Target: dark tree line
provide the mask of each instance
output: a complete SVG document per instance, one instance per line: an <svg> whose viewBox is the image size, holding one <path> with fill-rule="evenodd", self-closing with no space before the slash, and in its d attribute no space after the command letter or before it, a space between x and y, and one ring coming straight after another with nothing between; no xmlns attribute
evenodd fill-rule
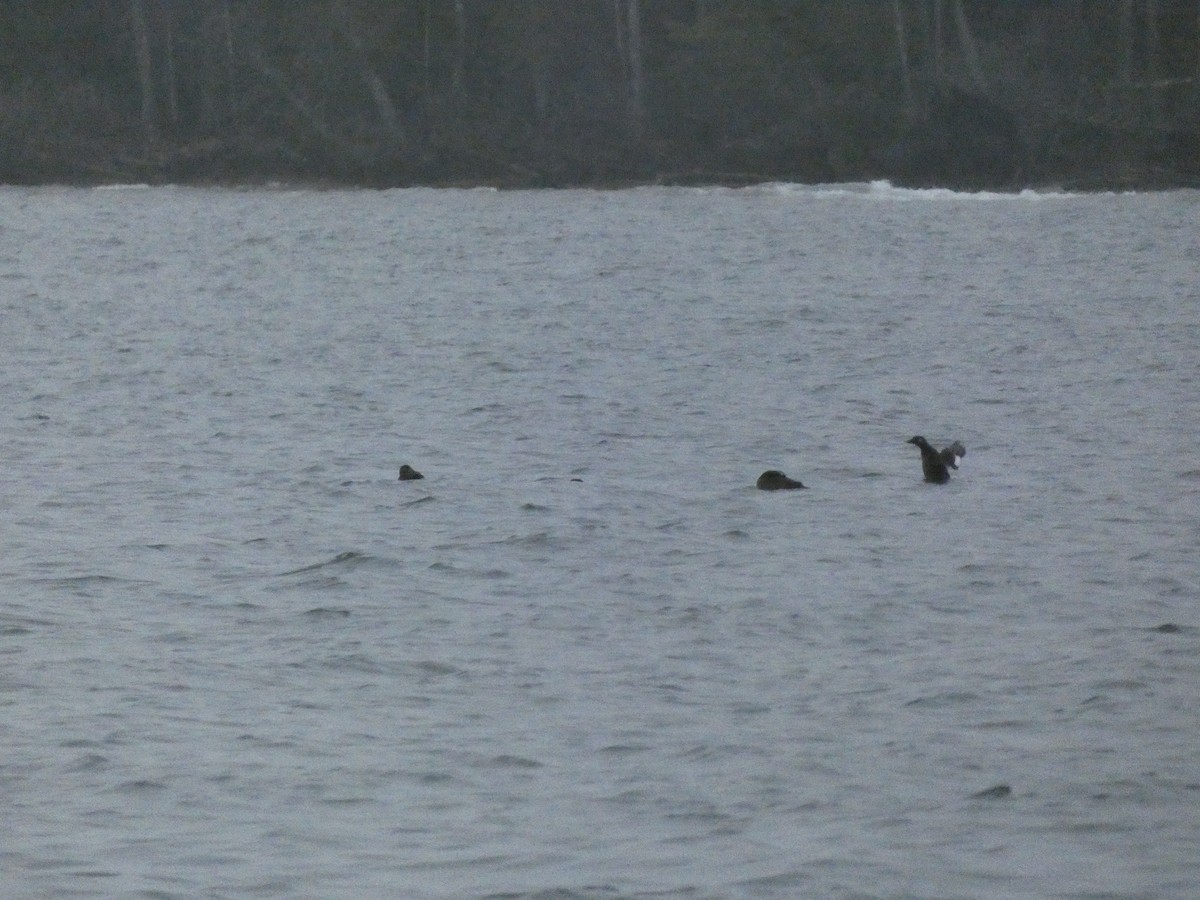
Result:
<svg viewBox="0 0 1200 900"><path fill-rule="evenodd" d="M900 0L842 3L825 0L204 0L5 0L0 5L0 181L219 180L305 179L373 184L486 183L514 185L610 184L634 181L842 180L887 177L905 183L1006 187L1053 182L1082 186L1200 184L1200 0Z"/></svg>

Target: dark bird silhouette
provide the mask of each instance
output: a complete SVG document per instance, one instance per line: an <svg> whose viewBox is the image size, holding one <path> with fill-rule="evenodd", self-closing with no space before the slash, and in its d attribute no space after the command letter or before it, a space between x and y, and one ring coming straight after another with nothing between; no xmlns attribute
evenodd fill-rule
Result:
<svg viewBox="0 0 1200 900"><path fill-rule="evenodd" d="M1012 788L1006 784L999 784L970 795L971 799L979 799L992 800L1008 798L1012 795Z"/></svg>
<svg viewBox="0 0 1200 900"><path fill-rule="evenodd" d="M911 437L907 442L916 445L921 453L922 468L925 481L930 483L943 484L950 480L950 468L958 469L957 463L966 453L964 445L960 442L955 442L939 452L922 436Z"/></svg>
<svg viewBox="0 0 1200 900"><path fill-rule="evenodd" d="M402 464L399 470L399 480L403 481L423 479L425 477L420 473L407 464Z"/></svg>
<svg viewBox="0 0 1200 900"><path fill-rule="evenodd" d="M756 485L757 489L766 490L801 489L807 487L799 481L792 479L779 470L767 470L762 473L757 480Z"/></svg>

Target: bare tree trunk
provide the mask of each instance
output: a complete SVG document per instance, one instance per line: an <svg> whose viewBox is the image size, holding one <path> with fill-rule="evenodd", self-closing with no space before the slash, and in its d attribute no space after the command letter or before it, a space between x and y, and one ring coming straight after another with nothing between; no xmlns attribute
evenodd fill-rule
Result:
<svg viewBox="0 0 1200 900"><path fill-rule="evenodd" d="M627 95L627 119L630 132L634 140L641 142L645 132L644 87L641 22L639 0L614 0L617 48L625 75Z"/></svg>
<svg viewBox="0 0 1200 900"><path fill-rule="evenodd" d="M456 107L460 107L460 112L464 88L465 44L466 18L464 0L454 0L455 24L455 39L452 76L452 86Z"/></svg>
<svg viewBox="0 0 1200 900"><path fill-rule="evenodd" d="M1128 90L1134 79L1134 0L1121 0L1119 15L1118 29L1120 80L1123 86Z"/></svg>
<svg viewBox="0 0 1200 900"><path fill-rule="evenodd" d="M198 123L201 130L210 134L227 128L234 117L233 85L234 69L232 26L228 0L217 0L197 25L198 56L197 63L199 69L197 81L199 110Z"/></svg>
<svg viewBox="0 0 1200 900"><path fill-rule="evenodd" d="M220 0L221 4L220 15L224 41L225 76L228 110L231 116L236 117L238 107L235 80L235 63L232 20L230 10L229 0Z"/></svg>
<svg viewBox="0 0 1200 900"><path fill-rule="evenodd" d="M624 0L613 0L613 17L615 32L615 39L618 56L621 66L623 77L628 77L628 59L625 32L624 16L623 12Z"/></svg>
<svg viewBox="0 0 1200 900"><path fill-rule="evenodd" d="M986 92L986 85L976 47L968 24L963 6L962 0L954 0L953 9L959 40L974 86L981 92Z"/></svg>
<svg viewBox="0 0 1200 900"><path fill-rule="evenodd" d="M898 51L901 68L905 99L905 114L911 120L915 115L915 101L913 85L908 53L908 48L901 0L892 0L894 23Z"/></svg>
<svg viewBox="0 0 1200 900"><path fill-rule="evenodd" d="M539 140L543 140L549 137L552 115L553 81L550 63L556 49L557 43L554 27L556 0L526 0L520 22L520 45L519 54L528 73L529 84L532 94L534 119Z"/></svg>
<svg viewBox="0 0 1200 900"><path fill-rule="evenodd" d="M173 134L177 134L179 121L177 78L175 63L175 32L173 0L161 0L161 6L162 14L165 20L164 27L165 34L164 63L166 83L166 94L167 116Z"/></svg>
<svg viewBox="0 0 1200 900"><path fill-rule="evenodd" d="M939 88L946 82L943 24L944 18L942 0L932 0L931 7L932 20L931 25L935 80Z"/></svg>
<svg viewBox="0 0 1200 900"><path fill-rule="evenodd" d="M1146 40L1145 69L1146 79L1151 87L1149 94L1150 101L1149 106L1152 125L1158 125L1163 119L1164 105L1164 96L1159 83L1162 76L1160 61L1161 44L1159 29L1157 0L1145 0L1145 36Z"/></svg>
<svg viewBox="0 0 1200 900"><path fill-rule="evenodd" d="M155 119L156 115L155 88L153 75L150 39L144 0L130 0L129 11L142 95L141 112L141 120L143 135L144 153L147 157L156 141Z"/></svg>
<svg viewBox="0 0 1200 900"><path fill-rule="evenodd" d="M293 89L282 73L269 62L255 46L248 46L245 51L246 57L262 74L306 124L331 147L341 151L347 151L351 147L324 120L316 109L299 93Z"/></svg>
<svg viewBox="0 0 1200 900"><path fill-rule="evenodd" d="M1157 82L1161 76L1159 61L1160 51L1160 39L1158 17L1158 5L1157 0L1145 0L1145 67L1147 80L1153 83Z"/></svg>
<svg viewBox="0 0 1200 900"><path fill-rule="evenodd" d="M424 0L423 9L424 16L423 31L423 58L424 97L426 109L430 106L432 95L431 29L432 25L431 18L431 0Z"/></svg>
<svg viewBox="0 0 1200 900"><path fill-rule="evenodd" d="M628 0L629 46L631 77L631 101L633 105L633 115L639 139L644 131L645 122L643 56L640 5L639 0Z"/></svg>
<svg viewBox="0 0 1200 900"><path fill-rule="evenodd" d="M369 89L380 122L384 132L393 145L402 148L405 143L404 136L397 113L386 86L375 70L371 66L369 56L351 16L350 11L344 6L344 0L334 0L332 10L332 18L339 33L354 52L356 62Z"/></svg>

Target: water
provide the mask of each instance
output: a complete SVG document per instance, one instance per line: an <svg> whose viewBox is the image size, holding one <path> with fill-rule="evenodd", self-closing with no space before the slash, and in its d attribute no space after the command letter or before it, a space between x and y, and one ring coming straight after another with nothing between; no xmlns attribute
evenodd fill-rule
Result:
<svg viewBox="0 0 1200 900"><path fill-rule="evenodd" d="M1200 468L1200 194L982 195L774 185L750 189L515 192L0 189L3 561L0 565L0 791L7 818L0 859L7 897L411 897L416 898L1185 897L1199 884ZM968 445L963 467L947 487L923 485L911 434ZM752 486L762 469L781 468L811 490L765 494ZM424 471L425 481L396 482L400 462Z"/></svg>

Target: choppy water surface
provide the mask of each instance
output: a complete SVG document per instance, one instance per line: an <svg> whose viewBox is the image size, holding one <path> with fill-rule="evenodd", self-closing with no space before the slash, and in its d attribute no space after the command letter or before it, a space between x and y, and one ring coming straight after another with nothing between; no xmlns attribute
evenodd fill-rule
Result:
<svg viewBox="0 0 1200 900"><path fill-rule="evenodd" d="M831 190L778 186L742 190L289 192L162 189L0 191L0 434L3 559L0 563L0 790L7 824L0 850L6 897L647 897L1184 897L1200 883L1200 562L1200 194L967 196L873 186ZM912 434L967 443L963 469L945 488L922 484ZM765 493L752 484L769 467L804 480L810 491ZM424 471L423 482L396 482L400 462Z"/></svg>

